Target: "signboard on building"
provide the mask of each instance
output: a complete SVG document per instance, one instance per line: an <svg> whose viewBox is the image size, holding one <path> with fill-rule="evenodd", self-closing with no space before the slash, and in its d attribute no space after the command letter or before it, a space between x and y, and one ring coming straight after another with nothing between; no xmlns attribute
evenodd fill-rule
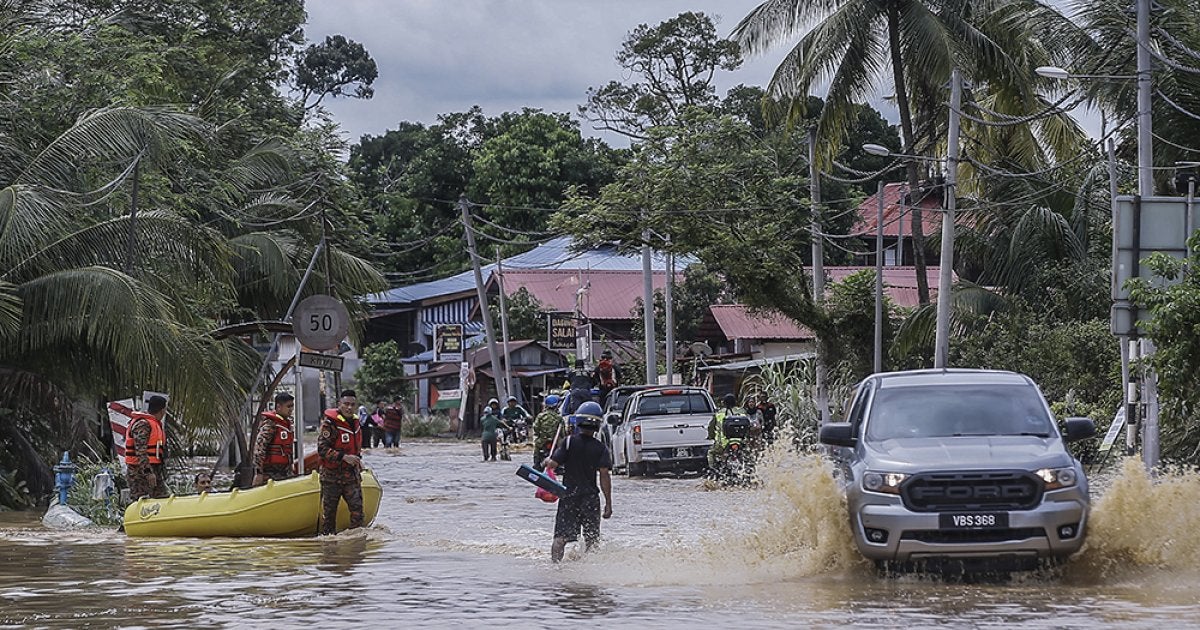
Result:
<svg viewBox="0 0 1200 630"><path fill-rule="evenodd" d="M1186 239L1200 224L1200 203L1188 204L1186 197L1144 197L1122 196L1117 198L1114 214L1112 296L1111 331L1117 336L1137 336L1136 321L1148 318L1146 311L1136 312L1129 300L1129 294L1124 281L1134 278L1142 278L1157 284L1174 284L1154 274L1140 261L1158 251L1177 258L1184 258L1187 253Z"/></svg>
<svg viewBox="0 0 1200 630"><path fill-rule="evenodd" d="M547 336L549 350L565 350L572 351L576 349L576 326L575 317L568 313L548 313L547 317L548 321L548 331Z"/></svg>
<svg viewBox="0 0 1200 630"><path fill-rule="evenodd" d="M434 351L434 362L451 362L458 363L463 361L464 355L464 328L462 324L437 324L435 328Z"/></svg>

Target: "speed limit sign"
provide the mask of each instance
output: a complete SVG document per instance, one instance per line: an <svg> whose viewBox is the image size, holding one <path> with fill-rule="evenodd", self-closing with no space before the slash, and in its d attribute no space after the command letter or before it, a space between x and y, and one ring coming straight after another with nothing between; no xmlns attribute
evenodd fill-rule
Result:
<svg viewBox="0 0 1200 630"><path fill-rule="evenodd" d="M292 324L294 334L303 346L316 350L334 350L346 336L349 328L349 317L345 306L339 301L329 295L313 295L300 302L293 315Z"/></svg>

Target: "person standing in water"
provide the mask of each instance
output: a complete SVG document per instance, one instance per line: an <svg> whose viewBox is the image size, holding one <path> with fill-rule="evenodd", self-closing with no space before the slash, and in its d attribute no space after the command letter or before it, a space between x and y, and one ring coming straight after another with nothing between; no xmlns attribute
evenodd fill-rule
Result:
<svg viewBox="0 0 1200 630"><path fill-rule="evenodd" d="M580 414L575 417L575 424L580 433L561 439L554 453L543 464L544 469L553 469L565 465L563 481L568 493L559 499L551 555L552 562L561 562L566 544L578 540L581 530L584 538L586 550L591 550L599 540L601 518L610 518L612 513L611 478L612 456L608 448L594 437L602 422L600 415ZM603 511L599 500L602 492L604 499Z"/></svg>

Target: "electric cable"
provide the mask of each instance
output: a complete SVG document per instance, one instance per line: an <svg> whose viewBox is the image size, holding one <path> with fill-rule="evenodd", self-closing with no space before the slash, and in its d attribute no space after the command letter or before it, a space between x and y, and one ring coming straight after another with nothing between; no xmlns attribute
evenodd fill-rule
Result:
<svg viewBox="0 0 1200 630"><path fill-rule="evenodd" d="M1200 115L1190 111L1177 104L1163 93L1160 89L1155 88L1155 93L1165 102L1173 108L1191 118L1200 120Z"/></svg>

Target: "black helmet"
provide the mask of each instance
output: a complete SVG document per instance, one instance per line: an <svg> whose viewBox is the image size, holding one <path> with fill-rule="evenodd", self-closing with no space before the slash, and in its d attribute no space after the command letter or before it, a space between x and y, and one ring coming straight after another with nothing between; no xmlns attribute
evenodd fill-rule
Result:
<svg viewBox="0 0 1200 630"><path fill-rule="evenodd" d="M724 395L722 402L725 407L733 407L736 403L736 397L733 393Z"/></svg>

